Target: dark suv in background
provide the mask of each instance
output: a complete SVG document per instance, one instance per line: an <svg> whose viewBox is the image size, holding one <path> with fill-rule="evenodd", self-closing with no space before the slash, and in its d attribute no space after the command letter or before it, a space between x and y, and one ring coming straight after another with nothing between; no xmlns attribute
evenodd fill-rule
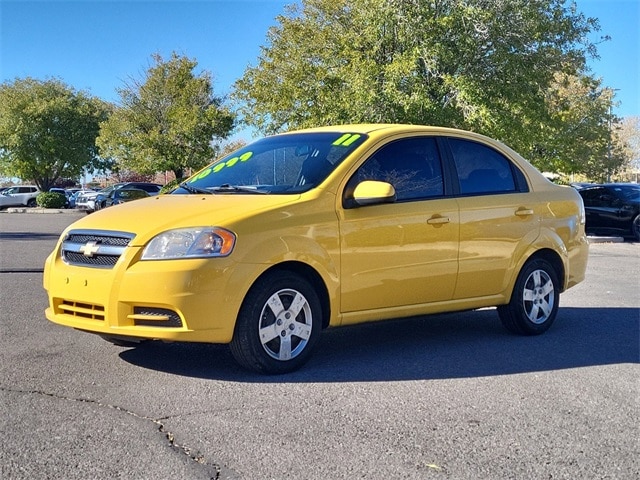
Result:
<svg viewBox="0 0 640 480"><path fill-rule="evenodd" d="M107 206L107 200L113 190L125 189L135 189L142 190L148 193L150 196L159 194L160 190L162 189L162 185L153 183L141 182L128 182L114 185L112 189L106 192L107 189L101 190L95 198L95 206L94 208L96 211Z"/></svg>
<svg viewBox="0 0 640 480"><path fill-rule="evenodd" d="M578 189L584 203L586 214L586 230L588 234L615 235L632 238L636 241L640 241L640 184L612 183L608 184L594 185Z"/></svg>

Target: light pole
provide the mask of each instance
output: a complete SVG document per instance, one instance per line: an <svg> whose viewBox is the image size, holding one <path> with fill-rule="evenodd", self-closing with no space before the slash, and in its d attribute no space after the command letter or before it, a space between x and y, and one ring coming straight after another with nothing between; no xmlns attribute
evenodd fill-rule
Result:
<svg viewBox="0 0 640 480"><path fill-rule="evenodd" d="M608 121L609 125L608 153L607 181L607 182L611 182L611 172L612 150L613 120L613 100L615 96L615 92L620 91L620 89L615 89L609 88L608 90L611 92L609 100L609 117Z"/></svg>

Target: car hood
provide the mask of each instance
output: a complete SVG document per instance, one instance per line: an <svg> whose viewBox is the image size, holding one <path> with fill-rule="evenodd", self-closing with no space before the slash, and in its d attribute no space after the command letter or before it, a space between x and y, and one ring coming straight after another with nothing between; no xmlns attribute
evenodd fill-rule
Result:
<svg viewBox="0 0 640 480"><path fill-rule="evenodd" d="M161 195L125 203L100 210L73 223L68 229L91 229L126 232L137 235L130 245L143 245L156 235L166 230L196 226L215 226L232 228L233 223L259 213L269 211L277 207L295 202L299 199L300 195L262 195L223 194L219 195Z"/></svg>

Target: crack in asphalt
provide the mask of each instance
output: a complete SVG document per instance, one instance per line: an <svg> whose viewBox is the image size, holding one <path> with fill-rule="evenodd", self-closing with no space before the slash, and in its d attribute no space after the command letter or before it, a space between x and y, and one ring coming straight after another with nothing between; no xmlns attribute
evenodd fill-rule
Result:
<svg viewBox="0 0 640 480"><path fill-rule="evenodd" d="M194 461L202 465L206 465L215 469L215 476L211 477L211 480L220 480L221 470L220 465L207 463L203 455L198 452L194 452L190 447L181 444L177 442L175 436L171 431L167 430L161 420L166 420L172 418L171 416L163 417L156 419L139 414L135 412L116 405L106 404L92 399L67 397L47 392L35 390L18 390L4 387L0 387L0 391L16 393L40 395L67 401L91 404L101 407L110 409L127 414L135 418L151 422L157 426L160 433L164 435L171 447L181 453L186 455Z"/></svg>

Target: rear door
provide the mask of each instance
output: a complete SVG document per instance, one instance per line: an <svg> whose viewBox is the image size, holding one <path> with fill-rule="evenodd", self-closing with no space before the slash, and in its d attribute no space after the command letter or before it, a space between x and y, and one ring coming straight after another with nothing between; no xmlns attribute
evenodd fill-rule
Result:
<svg viewBox="0 0 640 480"><path fill-rule="evenodd" d="M33 193L35 192L35 188L31 187L26 187L22 186L17 188L15 196L15 204L25 205L28 203L29 199L33 197Z"/></svg>
<svg viewBox="0 0 640 480"><path fill-rule="evenodd" d="M503 291L512 275L514 267L524 247L533 241L539 233L539 215L523 174L506 156L489 145L465 139L449 138L448 143L458 182L458 201L460 218L459 274L453 299L471 298L495 295Z"/></svg>

